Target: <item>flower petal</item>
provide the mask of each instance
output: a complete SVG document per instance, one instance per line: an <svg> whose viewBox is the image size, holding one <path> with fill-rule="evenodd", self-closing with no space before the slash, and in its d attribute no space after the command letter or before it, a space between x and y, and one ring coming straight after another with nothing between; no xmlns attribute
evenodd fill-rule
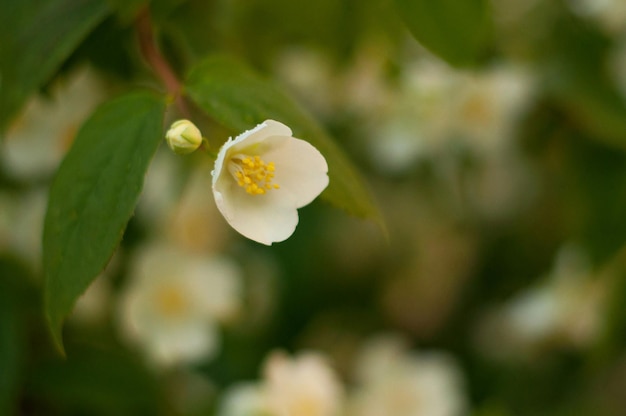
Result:
<svg viewBox="0 0 626 416"><path fill-rule="evenodd" d="M296 208L302 207L312 202L329 184L328 167L326 160L317 149L306 141L294 138L290 138L279 147L273 147L263 155L264 160L274 162L276 167L274 182L280 186L280 191L291 193Z"/></svg>
<svg viewBox="0 0 626 416"><path fill-rule="evenodd" d="M232 139L228 140L219 151L215 164L213 176L213 186L216 183L218 178L222 173L227 156L265 141L269 137L277 136L278 137L291 137L292 133L291 129L282 123L272 120L266 120L266 121Z"/></svg>
<svg viewBox="0 0 626 416"><path fill-rule="evenodd" d="M223 178L214 189L215 200L218 208L230 225L237 231L248 238L266 245L270 245L274 242L280 242L286 240L295 230L298 220L297 211L289 195L279 192L269 192L264 195L250 195L227 178ZM221 183L225 185L220 187Z"/></svg>
<svg viewBox="0 0 626 416"><path fill-rule="evenodd" d="M233 140L232 145L234 147L245 142L245 147L254 145L264 141L269 137L277 136L292 137L292 130L287 126L279 122L272 120L267 120L250 130L245 132Z"/></svg>
<svg viewBox="0 0 626 416"><path fill-rule="evenodd" d="M188 278L189 284L186 290L190 291L189 295L198 313L211 319L224 320L235 315L239 307L242 289L241 284L241 271L236 263L225 257L198 258L196 261L188 263Z"/></svg>
<svg viewBox="0 0 626 416"><path fill-rule="evenodd" d="M159 328L158 331L151 332L146 340L146 347L151 357L155 362L166 366L181 362L192 362L204 358L209 358L215 355L219 351L220 345L220 341L217 329L213 324L204 320L190 320L181 325L172 326Z"/></svg>

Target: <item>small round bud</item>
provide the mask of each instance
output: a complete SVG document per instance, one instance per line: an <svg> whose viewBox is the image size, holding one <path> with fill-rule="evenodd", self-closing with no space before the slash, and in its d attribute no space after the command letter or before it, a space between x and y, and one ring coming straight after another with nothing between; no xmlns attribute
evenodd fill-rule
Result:
<svg viewBox="0 0 626 416"><path fill-rule="evenodd" d="M202 144L202 135L198 128L190 121L185 119L181 119L173 123L165 135L168 145L174 153L181 155L192 153Z"/></svg>

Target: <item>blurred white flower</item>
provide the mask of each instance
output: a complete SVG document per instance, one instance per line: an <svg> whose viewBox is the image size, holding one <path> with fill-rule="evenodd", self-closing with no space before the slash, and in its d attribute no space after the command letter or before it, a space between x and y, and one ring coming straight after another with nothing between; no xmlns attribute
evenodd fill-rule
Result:
<svg viewBox="0 0 626 416"><path fill-rule="evenodd" d="M518 117L527 106L532 95L533 83L529 72L512 64L503 64L481 74L467 74L461 78L452 108L453 111L449 114L453 128L453 134L457 134L466 140L469 146L478 150L478 152L488 154L505 148L511 144Z"/></svg>
<svg viewBox="0 0 626 416"><path fill-rule="evenodd" d="M585 17L589 17L596 20L610 33L617 33L626 30L626 3L622 0L569 0L568 3L573 11L578 14Z"/></svg>
<svg viewBox="0 0 626 416"><path fill-rule="evenodd" d="M182 119L174 122L165 134L166 141L171 150L175 153L181 155L189 154L197 150L202 143L203 139L200 131L190 120Z"/></svg>
<svg viewBox="0 0 626 416"><path fill-rule="evenodd" d="M185 187L181 179L183 176L180 171L177 158L173 158L170 152L163 147L158 149L152 161L146 174L144 184L136 210L138 216L150 223L152 228L157 228L166 223L167 219L180 197L181 190Z"/></svg>
<svg viewBox="0 0 626 416"><path fill-rule="evenodd" d="M563 337L565 341L577 345L585 345L592 341L600 328L601 318L601 309L604 292L602 282L591 278L591 272L585 258L580 258L585 254L578 252L570 252L574 248L566 247L560 252L554 269L549 277L549 281L542 285L532 288L516 297L506 308L505 313L511 324L524 339L530 342L542 340L554 335Z"/></svg>
<svg viewBox="0 0 626 416"><path fill-rule="evenodd" d="M176 204L170 210L168 214L160 224L166 228L166 232L169 238L178 245L194 252L214 252L223 247L230 235L228 227L223 220L212 196L207 190L211 187L210 163L200 163L190 174L181 193L177 198Z"/></svg>
<svg viewBox="0 0 626 416"><path fill-rule="evenodd" d="M223 394L218 416L274 416L268 410L265 401L263 393L260 385L256 383L240 383L230 388L224 396Z"/></svg>
<svg viewBox="0 0 626 416"><path fill-rule="evenodd" d="M278 416L330 416L339 414L342 402L343 394L342 387L337 377L323 356L310 352L301 354L293 359L282 353L274 353L267 360L264 371L265 381L265 393L268 407L272 413Z"/></svg>
<svg viewBox="0 0 626 416"><path fill-rule="evenodd" d="M337 86L336 80L333 76L333 69L330 61L327 56L322 53L309 49L293 48L282 53L276 61L275 71L280 79L284 81L297 95L301 102L310 107L312 111L325 117L331 116L336 106L336 98L335 93Z"/></svg>
<svg viewBox="0 0 626 416"><path fill-rule="evenodd" d="M217 323L233 317L240 307L241 277L237 266L226 258L196 256L182 251L174 246L160 244L146 247L136 255L130 276L131 280L121 299L120 310L121 327L127 337L144 348L150 359L157 364L167 365L207 358L215 354L219 346L219 337L217 333Z"/></svg>
<svg viewBox="0 0 626 416"><path fill-rule="evenodd" d="M109 265L104 272L99 275L90 285L84 293L78 299L70 317L69 318L71 322L86 325L96 325L102 323L108 315L112 291L111 283L107 272L112 267Z"/></svg>
<svg viewBox="0 0 626 416"><path fill-rule="evenodd" d="M237 386L226 394L220 416L329 416L340 415L343 404L344 395L343 388L335 373L324 357L317 353L311 352L303 353L292 359L281 352L275 352L268 357L264 367L263 380L258 384L244 384Z"/></svg>
<svg viewBox="0 0 626 416"><path fill-rule="evenodd" d="M198 164L191 168L181 165L179 158L173 157L167 149L161 148L156 154L146 175L144 186L137 208L137 215L149 225L149 229L156 235L165 235L168 240L186 250L198 253L216 252L223 247L230 235L229 230L217 208L212 194L206 190L211 187L211 160L208 155L198 154Z"/></svg>
<svg viewBox="0 0 626 416"><path fill-rule="evenodd" d="M271 120L267 120L261 124L233 139L229 139L220 149L213 173L213 193L218 208L230 225L241 234L257 242L268 245L285 240L293 233L298 222L297 210L313 201L328 185L328 166L320 152L307 142L293 137L290 129L281 123Z"/></svg>
<svg viewBox="0 0 626 416"><path fill-rule="evenodd" d="M11 251L27 262L33 272L39 272L41 263L41 234L43 227L47 203L47 189L34 189L23 192L0 192L0 251Z"/></svg>
<svg viewBox="0 0 626 416"><path fill-rule="evenodd" d="M379 40L369 41L360 46L354 53L350 63L337 65L324 53L312 49L292 48L281 54L276 61L275 70L279 79L285 82L298 96L301 101L322 118L334 118L339 113L355 115L367 118L389 104L390 97L387 77L385 72L390 59L389 44Z"/></svg>
<svg viewBox="0 0 626 416"><path fill-rule="evenodd" d="M111 317L112 308L114 304L112 303L114 292L112 278L118 271L123 252L119 247L109 261L105 268L92 282L83 294L79 297L71 314L68 319L71 323L83 326L97 326L106 323Z"/></svg>
<svg viewBox="0 0 626 416"><path fill-rule="evenodd" d="M585 254L578 247L566 246L558 253L554 268L543 282L520 293L505 304L490 312L480 323L477 340L479 347L486 353L496 358L502 358L532 355L540 348L551 345L563 345L583 347L593 341L601 329L602 319L602 310L606 293L606 286L601 278L592 276Z"/></svg>
<svg viewBox="0 0 626 416"><path fill-rule="evenodd" d="M206 190L211 188L211 177L212 161L210 157L202 153L196 155L193 162L199 161L192 167L182 165L180 158L173 157L167 149L161 148L156 154L147 172L142 193L137 208L137 215L149 225L149 229L157 235L165 235L169 241L187 250L199 253L217 252L225 245L232 234L217 208L212 194Z"/></svg>
<svg viewBox="0 0 626 416"><path fill-rule="evenodd" d="M361 119L366 119L379 112L388 106L390 101L394 99L387 74L389 61L395 59L390 56L390 44L378 39L368 42L356 51L353 62L341 76L340 83L336 88L334 92L338 99L343 111L360 116Z"/></svg>
<svg viewBox="0 0 626 416"><path fill-rule="evenodd" d="M39 96L32 98L27 104L24 111L7 132L0 157L10 173L20 178L31 179L50 174L57 168L64 155L69 148L81 124L105 97L104 88L101 81L93 71L86 67L76 72L72 73L70 77L54 85L50 99Z"/></svg>
<svg viewBox="0 0 626 416"><path fill-rule="evenodd" d="M467 405L461 373L450 356L436 352L424 353L410 352L399 338L391 336L382 336L367 342L357 361L357 379L359 383L352 397L349 415L354 416L454 416L466 414Z"/></svg>
<svg viewBox="0 0 626 416"><path fill-rule="evenodd" d="M424 58L412 65L408 65L398 87L398 95L395 101L389 106L389 110L378 119L368 142L373 161L379 169L393 173L402 172L414 164L415 160L449 150L454 146L461 145L482 156L500 151L510 145L517 119L532 97L533 82L527 71L512 64L502 64L480 73L471 73L455 71L433 58Z"/></svg>
<svg viewBox="0 0 626 416"><path fill-rule="evenodd" d="M442 147L442 132L447 126L443 116L446 100L455 95L452 73L445 65L434 60L427 59L413 65L409 65L401 76L394 100L390 101L386 111L373 121L371 133L368 138L368 145L372 161L380 171L395 173L404 171L412 166L417 159L430 155Z"/></svg>

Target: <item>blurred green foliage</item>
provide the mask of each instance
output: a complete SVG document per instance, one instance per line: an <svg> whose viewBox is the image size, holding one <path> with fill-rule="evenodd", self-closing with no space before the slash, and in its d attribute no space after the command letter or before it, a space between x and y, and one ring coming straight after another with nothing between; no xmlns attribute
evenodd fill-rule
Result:
<svg viewBox="0 0 626 416"><path fill-rule="evenodd" d="M564 0L441 2L392 0L295 2L286 0L136 0L132 1L6 0L0 4L0 130L7 132L0 156L0 414L95 415L152 414L215 415L221 393L236 382L258 378L262 361L273 349L316 349L330 355L347 386L353 382L349 370L359 345L375 333L400 332L418 349L443 350L455 357L464 376L471 415L620 415L626 407L625 301L626 183L626 65L615 64L620 48L626 49L626 23L616 26L579 5L585 2ZM26 122L21 114L35 97L54 103L55 89L86 65L103 79L109 96L146 88L169 94L138 50L136 19L149 6L157 44L197 106L191 109L211 141L219 141L275 114L328 155L332 185L326 200L350 212L376 218L378 206L390 232L388 242L372 224L353 219L318 202L301 210L298 231L286 242L267 248L242 239L222 242L221 250L236 259L246 275L245 311L235 326L222 330L219 356L191 366L164 370L152 368L135 346L127 344L117 325L117 300L110 300L105 322L86 326L70 319L64 334L67 358L58 357L45 324L42 281L59 267L41 261L39 246L44 224L39 224L37 245L25 244L32 221L19 201L31 191L50 192L51 209L75 197L73 164L85 162L86 175L115 182L105 195L87 192L104 232L88 223L65 229L70 237L45 239L44 246L58 261L81 262L98 250L98 271L112 254L112 240L99 238L99 230L123 242L109 279L116 294L127 284L134 256L161 226L139 210L123 230L137 199L163 114L159 108L147 134L135 108L118 107L114 119L128 124L112 126L88 123L58 173L55 192L51 173L21 177L9 162L12 133ZM502 151L485 151L483 142L454 131L452 140L425 139L429 117L419 110L434 98L427 87L410 96L412 70L424 63L435 62L435 75L481 77L506 62L531 74L534 89ZM569 325L529 346L515 337L511 354L508 333L489 332L486 316L502 320L529 290L550 285L561 252L572 244L582 248L589 265L575 269L603 293L591 335L566 332L583 326L588 312L582 294L564 316ZM396 118L411 139L424 141L406 165L394 170L376 164L394 144L380 126ZM46 309L56 326L95 276L92 269L76 285L59 286L66 300ZM207 160L195 155L175 162L179 197L191 172ZM110 135L129 146L144 133L151 144L139 152L97 147ZM47 227L89 213L76 206L58 215L48 212ZM189 373L199 374L208 385L197 398L186 382ZM270 264L274 278L266 282L257 260ZM124 205L124 215L112 216L104 202ZM172 105L165 114L167 122L181 115ZM461 88L454 84L445 97L461 96ZM143 166L131 175L125 170L136 163ZM134 123L141 134L126 137ZM82 266L72 265L65 274L76 274ZM261 284L273 287L268 301ZM413 148L400 148L400 156L411 154ZM76 155L84 144L90 156ZM121 188L132 194L118 201ZM460 114L451 106L442 113ZM90 163L101 157L103 166Z"/></svg>

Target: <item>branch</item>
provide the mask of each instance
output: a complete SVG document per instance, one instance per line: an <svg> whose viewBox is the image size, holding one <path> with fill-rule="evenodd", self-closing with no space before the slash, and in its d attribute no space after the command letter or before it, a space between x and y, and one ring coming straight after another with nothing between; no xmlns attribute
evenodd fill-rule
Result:
<svg viewBox="0 0 626 416"><path fill-rule="evenodd" d="M141 53L146 62L152 69L164 85L168 93L172 95L179 109L184 115L188 115L189 111L185 102L180 93L182 85L169 63L157 48L152 25L149 9L145 6L139 13L135 24Z"/></svg>

